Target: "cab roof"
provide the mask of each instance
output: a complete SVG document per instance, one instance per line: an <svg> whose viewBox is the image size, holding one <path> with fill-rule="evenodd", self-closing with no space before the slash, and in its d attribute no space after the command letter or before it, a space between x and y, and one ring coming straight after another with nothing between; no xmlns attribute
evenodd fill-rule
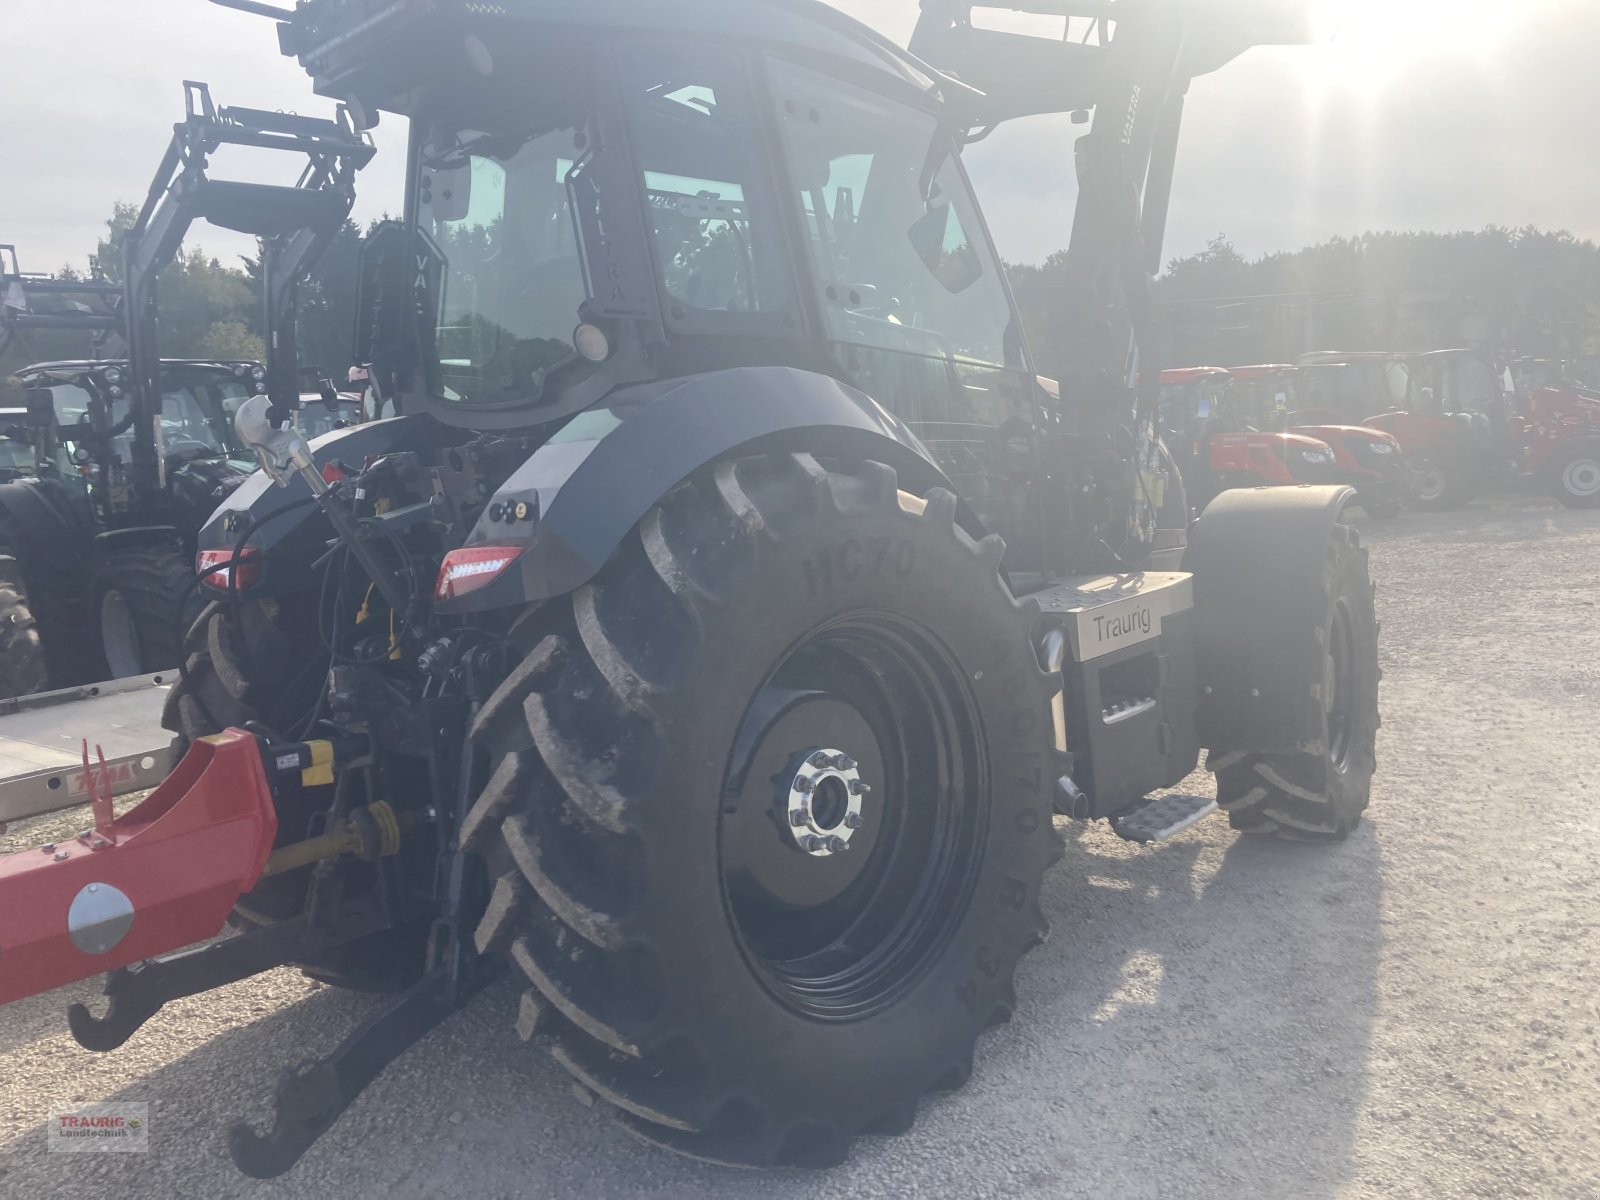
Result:
<svg viewBox="0 0 1600 1200"><path fill-rule="evenodd" d="M396 0L379 6L367 0L299 0L293 22L279 26L283 53L296 57L314 79L317 92L346 100L355 95L382 108L400 109L416 79L415 69L427 60L436 65L473 37L492 54L508 22L558 29L630 32L679 40L729 38L848 60L925 91L935 91L949 80L867 25L818 0L500 0L495 4L470 0Z"/></svg>

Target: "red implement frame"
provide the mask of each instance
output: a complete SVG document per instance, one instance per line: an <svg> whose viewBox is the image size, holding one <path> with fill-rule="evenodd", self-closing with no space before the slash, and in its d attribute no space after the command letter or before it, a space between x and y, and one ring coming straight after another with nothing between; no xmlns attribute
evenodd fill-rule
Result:
<svg viewBox="0 0 1600 1200"><path fill-rule="evenodd" d="M243 730L234 729L194 743L168 778L130 812L113 820L109 800L90 782L96 828L69 842L0 857L0 1005L197 943L218 934L238 898L258 882L276 837L276 814L257 739Z"/></svg>

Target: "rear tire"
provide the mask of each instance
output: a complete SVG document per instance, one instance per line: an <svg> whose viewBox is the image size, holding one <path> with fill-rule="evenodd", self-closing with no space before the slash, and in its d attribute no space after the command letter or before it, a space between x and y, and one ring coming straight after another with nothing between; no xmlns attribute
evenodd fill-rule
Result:
<svg viewBox="0 0 1600 1200"><path fill-rule="evenodd" d="M1555 499L1568 509L1585 510L1600 507L1600 444L1584 443L1559 452L1552 459L1547 469L1547 485Z"/></svg>
<svg viewBox="0 0 1600 1200"><path fill-rule="evenodd" d="M48 675L43 650L32 611L22 587L14 558L0 556L0 700L20 697L48 690Z"/></svg>
<svg viewBox="0 0 1600 1200"><path fill-rule="evenodd" d="M110 680L176 668L182 656L183 637L205 606L195 589L192 561L175 546L156 546L111 553L97 564L90 585L91 626L96 637L98 654Z"/></svg>
<svg viewBox="0 0 1600 1200"><path fill-rule="evenodd" d="M1218 806L1229 813L1232 827L1246 833L1273 833L1298 841L1343 841L1357 827L1369 803L1379 721L1377 624L1366 554L1355 531L1343 524L1334 526L1329 542L1321 589L1323 616L1317 635L1325 653L1324 679L1316 686L1323 712L1321 735L1299 753L1261 754L1237 752L1208 756L1207 768L1216 775Z"/></svg>
<svg viewBox="0 0 1600 1200"><path fill-rule="evenodd" d="M25 489L31 503L14 511L0 509L0 553L15 556L37 626L48 673L48 687L61 688L102 680L85 616L88 582L87 567L96 531L95 518L85 495L56 480L26 479L5 487Z"/></svg>
<svg viewBox="0 0 1600 1200"><path fill-rule="evenodd" d="M878 462L840 473L803 454L717 464L678 488L648 515L594 583L532 615L529 654L484 707L472 731L491 771L462 831L463 844L486 853L496 884L476 942L509 953L528 986L517 1027L526 1038L538 1030L585 1097L601 1097L633 1132L695 1158L744 1165L826 1166L842 1161L855 1134L907 1130L923 1093L965 1082L979 1033L1012 1014L1014 965L1044 934L1039 879L1062 849L1051 822L1047 714L1051 683L1028 646L1037 606L1016 602L997 572L1004 547L997 537L975 542L954 524L955 496L937 489L923 501L898 491L894 471ZM850 791L839 776L793 787L826 751L842 753L874 791ZM809 843L811 821L845 841L847 852Z"/></svg>

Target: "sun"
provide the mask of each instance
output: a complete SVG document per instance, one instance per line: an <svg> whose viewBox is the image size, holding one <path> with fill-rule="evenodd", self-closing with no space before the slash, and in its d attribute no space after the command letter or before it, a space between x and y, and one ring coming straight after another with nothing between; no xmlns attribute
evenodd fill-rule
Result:
<svg viewBox="0 0 1600 1200"><path fill-rule="evenodd" d="M1326 38L1318 55L1320 69L1335 80L1360 88L1376 89L1399 80L1425 62L1469 60L1481 66L1492 58L1510 17L1503 0L1318 0L1316 10L1320 33Z"/></svg>

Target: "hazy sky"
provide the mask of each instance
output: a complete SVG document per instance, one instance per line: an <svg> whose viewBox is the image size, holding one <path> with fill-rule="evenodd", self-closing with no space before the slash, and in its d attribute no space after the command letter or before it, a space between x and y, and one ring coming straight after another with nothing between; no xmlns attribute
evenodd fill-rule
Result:
<svg viewBox="0 0 1600 1200"><path fill-rule="evenodd" d="M1343 26L1335 40L1313 48L1261 49L1193 86L1167 253L1189 253L1223 231L1247 254L1290 249L1337 234L1389 228L1447 230L1530 224L1600 238L1600 76L1593 59L1600 42L1600 2L1590 0L1328 0L1325 7ZM324 114L332 105L313 97L295 62L278 56L272 23L195 0L0 0L5 99L0 113L0 241L18 243L25 270L83 263L116 199L140 200L180 111L182 78L207 80L221 103ZM1003 254L1016 261L1035 261L1065 245L1071 222L1071 127L1064 119L1041 118L1002 130L968 156ZM389 117L376 133L381 153L362 178L361 219L398 208L404 124ZM837 0L837 5L903 41L916 17L917 0ZM201 229L193 240L220 254L240 245L226 234Z"/></svg>

